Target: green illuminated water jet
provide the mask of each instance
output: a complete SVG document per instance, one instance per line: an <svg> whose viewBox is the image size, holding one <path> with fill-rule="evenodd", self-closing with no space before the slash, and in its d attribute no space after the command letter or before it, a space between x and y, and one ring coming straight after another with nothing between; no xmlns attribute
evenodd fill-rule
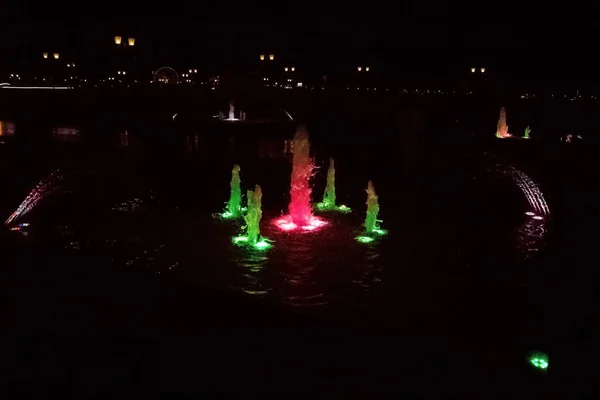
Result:
<svg viewBox="0 0 600 400"><path fill-rule="evenodd" d="M373 241L373 235L383 235L387 233L386 231L380 228L379 223L380 222L377 218L380 208L377 195L374 188L372 181L368 181L368 186L366 190L367 194L367 209L365 221L363 225L365 229L364 234L356 238L360 242L365 243L369 243Z"/></svg>
<svg viewBox="0 0 600 400"><path fill-rule="evenodd" d="M221 215L222 218L230 219L242 217L242 212L246 210L241 206L242 200L241 190L240 167L238 164L235 164L232 169L232 175L230 183L230 196L226 209Z"/></svg>
<svg viewBox="0 0 600 400"><path fill-rule="evenodd" d="M329 166L327 176L327 182L322 202L317 203L317 209L323 211L332 211L351 212L350 208L344 205L337 206L336 203L335 175L335 168L334 159L330 157L329 162Z"/></svg>
<svg viewBox="0 0 600 400"><path fill-rule="evenodd" d="M530 134L531 130L529 126L528 125L525 129L525 132L523 138L528 139L530 138Z"/></svg>
<svg viewBox="0 0 600 400"><path fill-rule="evenodd" d="M377 218L379 211L380 207L378 201L378 197L375 191L372 181L368 181L368 188L366 189L367 195L367 209L366 216L364 224L365 230L367 234L373 233L377 226Z"/></svg>
<svg viewBox="0 0 600 400"><path fill-rule="evenodd" d="M260 223L262 216L262 191L260 186L256 184L254 191L248 190L247 194L248 204L248 210L244 219L246 223L245 230L245 235L232 238L234 243L240 245L245 245L250 246L256 249L263 250L271 247L267 240L260 235Z"/></svg>

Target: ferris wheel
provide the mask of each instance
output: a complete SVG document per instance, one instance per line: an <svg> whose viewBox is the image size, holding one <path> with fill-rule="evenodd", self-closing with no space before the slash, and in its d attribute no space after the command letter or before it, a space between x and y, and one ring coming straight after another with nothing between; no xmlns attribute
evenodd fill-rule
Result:
<svg viewBox="0 0 600 400"><path fill-rule="evenodd" d="M153 77L153 82L163 84L177 84L180 82L178 73L171 67L161 67L154 72Z"/></svg>

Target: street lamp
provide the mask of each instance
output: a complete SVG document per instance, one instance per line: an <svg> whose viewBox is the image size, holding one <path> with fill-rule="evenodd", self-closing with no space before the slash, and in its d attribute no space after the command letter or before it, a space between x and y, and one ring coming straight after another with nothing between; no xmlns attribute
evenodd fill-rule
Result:
<svg viewBox="0 0 600 400"><path fill-rule="evenodd" d="M481 73L485 73L485 70L487 69L483 68L480 68Z"/></svg>
<svg viewBox="0 0 600 400"><path fill-rule="evenodd" d="M294 72L295 72L295 67L291 67L291 71Z"/></svg>
<svg viewBox="0 0 600 400"><path fill-rule="evenodd" d="M273 54L269 54L269 60L273 61L275 57L275 55Z"/></svg>
<svg viewBox="0 0 600 400"><path fill-rule="evenodd" d="M476 72L476 68L471 68L471 72L474 73Z"/></svg>
<svg viewBox="0 0 600 400"><path fill-rule="evenodd" d="M122 37L120 36L115 36L114 39L114 41L116 45L120 45L122 41Z"/></svg>
<svg viewBox="0 0 600 400"><path fill-rule="evenodd" d="M58 60L59 58L59 53L54 53L53 56L55 60Z"/></svg>
<svg viewBox="0 0 600 400"><path fill-rule="evenodd" d="M362 70L362 66L358 66L357 68L358 72L361 72Z"/></svg>
<svg viewBox="0 0 600 400"><path fill-rule="evenodd" d="M264 61L265 59L265 55L264 54L260 54L260 56L259 56L261 61Z"/></svg>
<svg viewBox="0 0 600 400"><path fill-rule="evenodd" d="M48 58L48 53L46 52L43 53L43 58L46 59Z"/></svg>
<svg viewBox="0 0 600 400"><path fill-rule="evenodd" d="M368 67L365 67L365 71L368 72L369 72L370 68L371 67L366 66Z"/></svg>
<svg viewBox="0 0 600 400"><path fill-rule="evenodd" d="M288 67L285 67L284 70L286 72L288 72Z"/></svg>
<svg viewBox="0 0 600 400"><path fill-rule="evenodd" d="M135 38L128 38L128 44L131 48L132 47L135 45Z"/></svg>

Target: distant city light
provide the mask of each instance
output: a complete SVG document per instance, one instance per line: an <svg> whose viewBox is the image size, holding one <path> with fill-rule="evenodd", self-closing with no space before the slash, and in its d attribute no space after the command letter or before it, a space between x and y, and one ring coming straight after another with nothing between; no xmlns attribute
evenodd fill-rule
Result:
<svg viewBox="0 0 600 400"><path fill-rule="evenodd" d="M120 45L122 41L122 37L120 36L115 36L114 39L114 41L116 45Z"/></svg>
<svg viewBox="0 0 600 400"><path fill-rule="evenodd" d="M58 90L73 89L72 87L54 86L55 87L49 86L16 86L0 85L1 90L2 89L14 89L35 90L52 90L56 89Z"/></svg>

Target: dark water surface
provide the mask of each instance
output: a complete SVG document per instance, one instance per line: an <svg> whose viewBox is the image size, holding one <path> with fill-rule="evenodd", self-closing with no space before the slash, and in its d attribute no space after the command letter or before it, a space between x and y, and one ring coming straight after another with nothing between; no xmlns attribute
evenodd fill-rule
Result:
<svg viewBox="0 0 600 400"><path fill-rule="evenodd" d="M129 144L98 151L84 144L48 142L47 148L9 140L0 147L4 196L0 207L7 218L36 184L58 169L61 179L47 179L38 201L11 224L29 223L21 231L4 232L5 257L11 265L36 264L31 273L44 277L58 292L74 290L71 286L95 287L91 294L105 290L128 300L119 307L129 308L136 297L148 298L145 280L166 282L189 300L173 300L173 309L190 308L202 296L205 310L212 307L216 313L228 313L229 300L223 300L224 292L249 307L242 318L236 310L231 319L263 321L258 310L265 305L283 313L274 320L283 321L296 314L312 316L328 326L379 332L387 339L371 345L385 354L388 340L414 341L447 358L440 376L451 377L452 354L473 361L473 370L489 356L499 362L478 372L489 377L501 364L522 372L527 351L538 348L553 353L555 359L574 357L573 337L580 335L591 340L591 331L582 318L593 302L586 271L576 257L575 238L584 227L573 221L592 205L572 210L579 198L561 191L566 184L575 187L581 167L570 161L574 172L561 170L533 155L544 151L571 157L565 149L550 149L524 142L436 144L391 133L366 140L362 147L326 139L322 126L315 126L313 152L318 169L313 180L313 199L319 200L324 188L328 156L336 156L338 201L352 208L351 215L321 214L330 224L313 234L280 233L270 222L286 211L291 160L285 141L291 138L293 127L224 129L220 137L218 125L211 136L177 135L163 151L132 134ZM263 190L262 235L273 241L273 248L261 253L233 246L230 238L240 232L240 223L215 219L228 197L231 164L239 162L244 190L260 184ZM366 183L371 178L380 197L382 226L390 233L369 245L356 242L365 213ZM550 211L545 216L526 198L537 188ZM56 295L52 289L34 286L27 288L43 302ZM27 280L27 273L6 267L7 282ZM519 171L531 179L530 187L520 188L513 172ZM155 310L157 325L181 324ZM102 330L118 322L103 322L96 328ZM52 278L54 268L66 277ZM544 216L537 221L525 212ZM23 320L22 310L12 323Z"/></svg>

